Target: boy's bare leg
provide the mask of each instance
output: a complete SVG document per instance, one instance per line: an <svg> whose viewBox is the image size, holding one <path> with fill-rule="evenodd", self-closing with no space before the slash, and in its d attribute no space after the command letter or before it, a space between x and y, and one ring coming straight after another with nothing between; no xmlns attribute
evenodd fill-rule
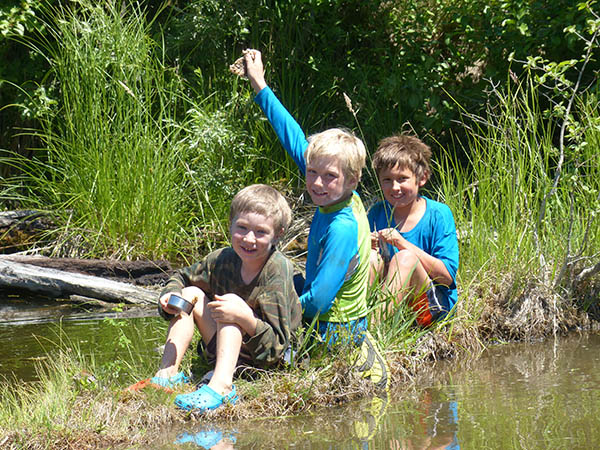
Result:
<svg viewBox="0 0 600 450"><path fill-rule="evenodd" d="M242 342L242 332L239 326L229 323L217 323L217 336L216 363L213 376L208 384L209 387L221 395L225 395L231 392L233 384L233 376L237 364Z"/></svg>
<svg viewBox="0 0 600 450"><path fill-rule="evenodd" d="M162 358L159 369L154 376L161 378L169 378L177 374L179 366L183 358L183 356L189 345L193 336L194 328L194 323L192 315L181 314L171 319L168 331L167 338Z"/></svg>
<svg viewBox="0 0 600 450"><path fill-rule="evenodd" d="M168 378L176 375L184 355L192 340L194 331L195 325L199 328L202 335L206 342L210 341L216 330L216 323L210 318L210 314L205 314L205 306L207 299L203 291L195 287L187 287L182 290L181 296L187 300L197 299L196 305L190 315L183 313L176 316L172 319L169 326L165 348L159 369L155 376L163 378Z"/></svg>
<svg viewBox="0 0 600 450"><path fill-rule="evenodd" d="M390 261L385 279L385 284L390 293L394 294L396 299L397 304L405 300L411 301L428 287L431 281L426 271L417 256L407 250L401 250L394 255ZM388 304L388 312L393 313L393 307L396 305Z"/></svg>

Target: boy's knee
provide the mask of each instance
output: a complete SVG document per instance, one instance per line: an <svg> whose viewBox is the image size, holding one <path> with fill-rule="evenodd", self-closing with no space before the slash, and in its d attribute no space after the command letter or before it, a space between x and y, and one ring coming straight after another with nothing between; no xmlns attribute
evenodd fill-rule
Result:
<svg viewBox="0 0 600 450"><path fill-rule="evenodd" d="M404 249L399 251L392 257L390 265L395 265L399 267L407 267L411 268L415 266L419 261L418 257L412 252L408 250Z"/></svg>
<svg viewBox="0 0 600 450"><path fill-rule="evenodd" d="M193 301L195 298L198 302L204 300L205 295L203 291L199 288L195 286L189 286L182 289L181 296L185 299L189 301Z"/></svg>

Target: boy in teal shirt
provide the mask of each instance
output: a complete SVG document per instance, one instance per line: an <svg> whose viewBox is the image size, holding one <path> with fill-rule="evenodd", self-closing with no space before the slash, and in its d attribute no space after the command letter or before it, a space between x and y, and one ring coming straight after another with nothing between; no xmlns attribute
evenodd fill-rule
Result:
<svg viewBox="0 0 600 450"><path fill-rule="evenodd" d="M388 311L393 313L395 303L406 301L417 314L416 321L424 327L444 317L452 310L457 300L456 278L459 262L458 244L454 219L450 207L421 195L419 191L427 182L430 175L429 160L431 156L431 149L418 138L408 135L398 135L382 139L373 157L372 165L376 173L385 199L372 206L368 212L369 223L373 231L372 240L373 244L371 282L378 278L395 299L388 306Z"/></svg>

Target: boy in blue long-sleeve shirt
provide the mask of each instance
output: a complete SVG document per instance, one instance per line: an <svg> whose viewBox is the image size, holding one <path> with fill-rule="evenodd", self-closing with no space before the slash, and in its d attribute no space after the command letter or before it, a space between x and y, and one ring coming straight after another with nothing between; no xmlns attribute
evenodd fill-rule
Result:
<svg viewBox="0 0 600 450"><path fill-rule="evenodd" d="M277 98L265 82L261 53L256 50L247 50L244 56L247 76L256 94L255 101L261 108L276 132L281 143L306 178L306 187L312 200L318 208L313 217L308 238L308 251L306 265L306 277L300 298L305 318L311 321L316 317L318 321L318 333L329 342L335 340L341 328L348 330L363 347L374 349L367 332L367 296L371 242L369 226L363 203L355 190L366 162L366 151L362 141L349 132L335 128L313 135L307 140L301 128ZM372 373L370 378L381 387L387 387L387 372L381 357L377 354L380 369L378 374ZM373 364L371 357L363 368Z"/></svg>

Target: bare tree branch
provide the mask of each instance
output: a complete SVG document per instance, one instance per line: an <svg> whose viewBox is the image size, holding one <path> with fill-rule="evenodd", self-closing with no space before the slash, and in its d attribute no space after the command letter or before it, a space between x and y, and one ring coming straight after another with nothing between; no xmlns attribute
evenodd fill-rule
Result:
<svg viewBox="0 0 600 450"><path fill-rule="evenodd" d="M580 271L578 275L575 278L575 283L580 283L586 279L590 278L600 273L600 261L593 266L589 267L588 267Z"/></svg>
<svg viewBox="0 0 600 450"><path fill-rule="evenodd" d="M566 128L569 121L569 115L579 89L586 66L591 59L591 54L594 47L592 44L597 40L598 31L595 31L591 39L581 68L578 75L577 81L574 87L565 112L565 117L560 129L559 146L559 158L552 186L549 192L544 196L540 209L540 213L538 217L537 229L539 230L545 217L547 200L551 196L555 193L562 173L562 168L564 161L564 137Z"/></svg>

